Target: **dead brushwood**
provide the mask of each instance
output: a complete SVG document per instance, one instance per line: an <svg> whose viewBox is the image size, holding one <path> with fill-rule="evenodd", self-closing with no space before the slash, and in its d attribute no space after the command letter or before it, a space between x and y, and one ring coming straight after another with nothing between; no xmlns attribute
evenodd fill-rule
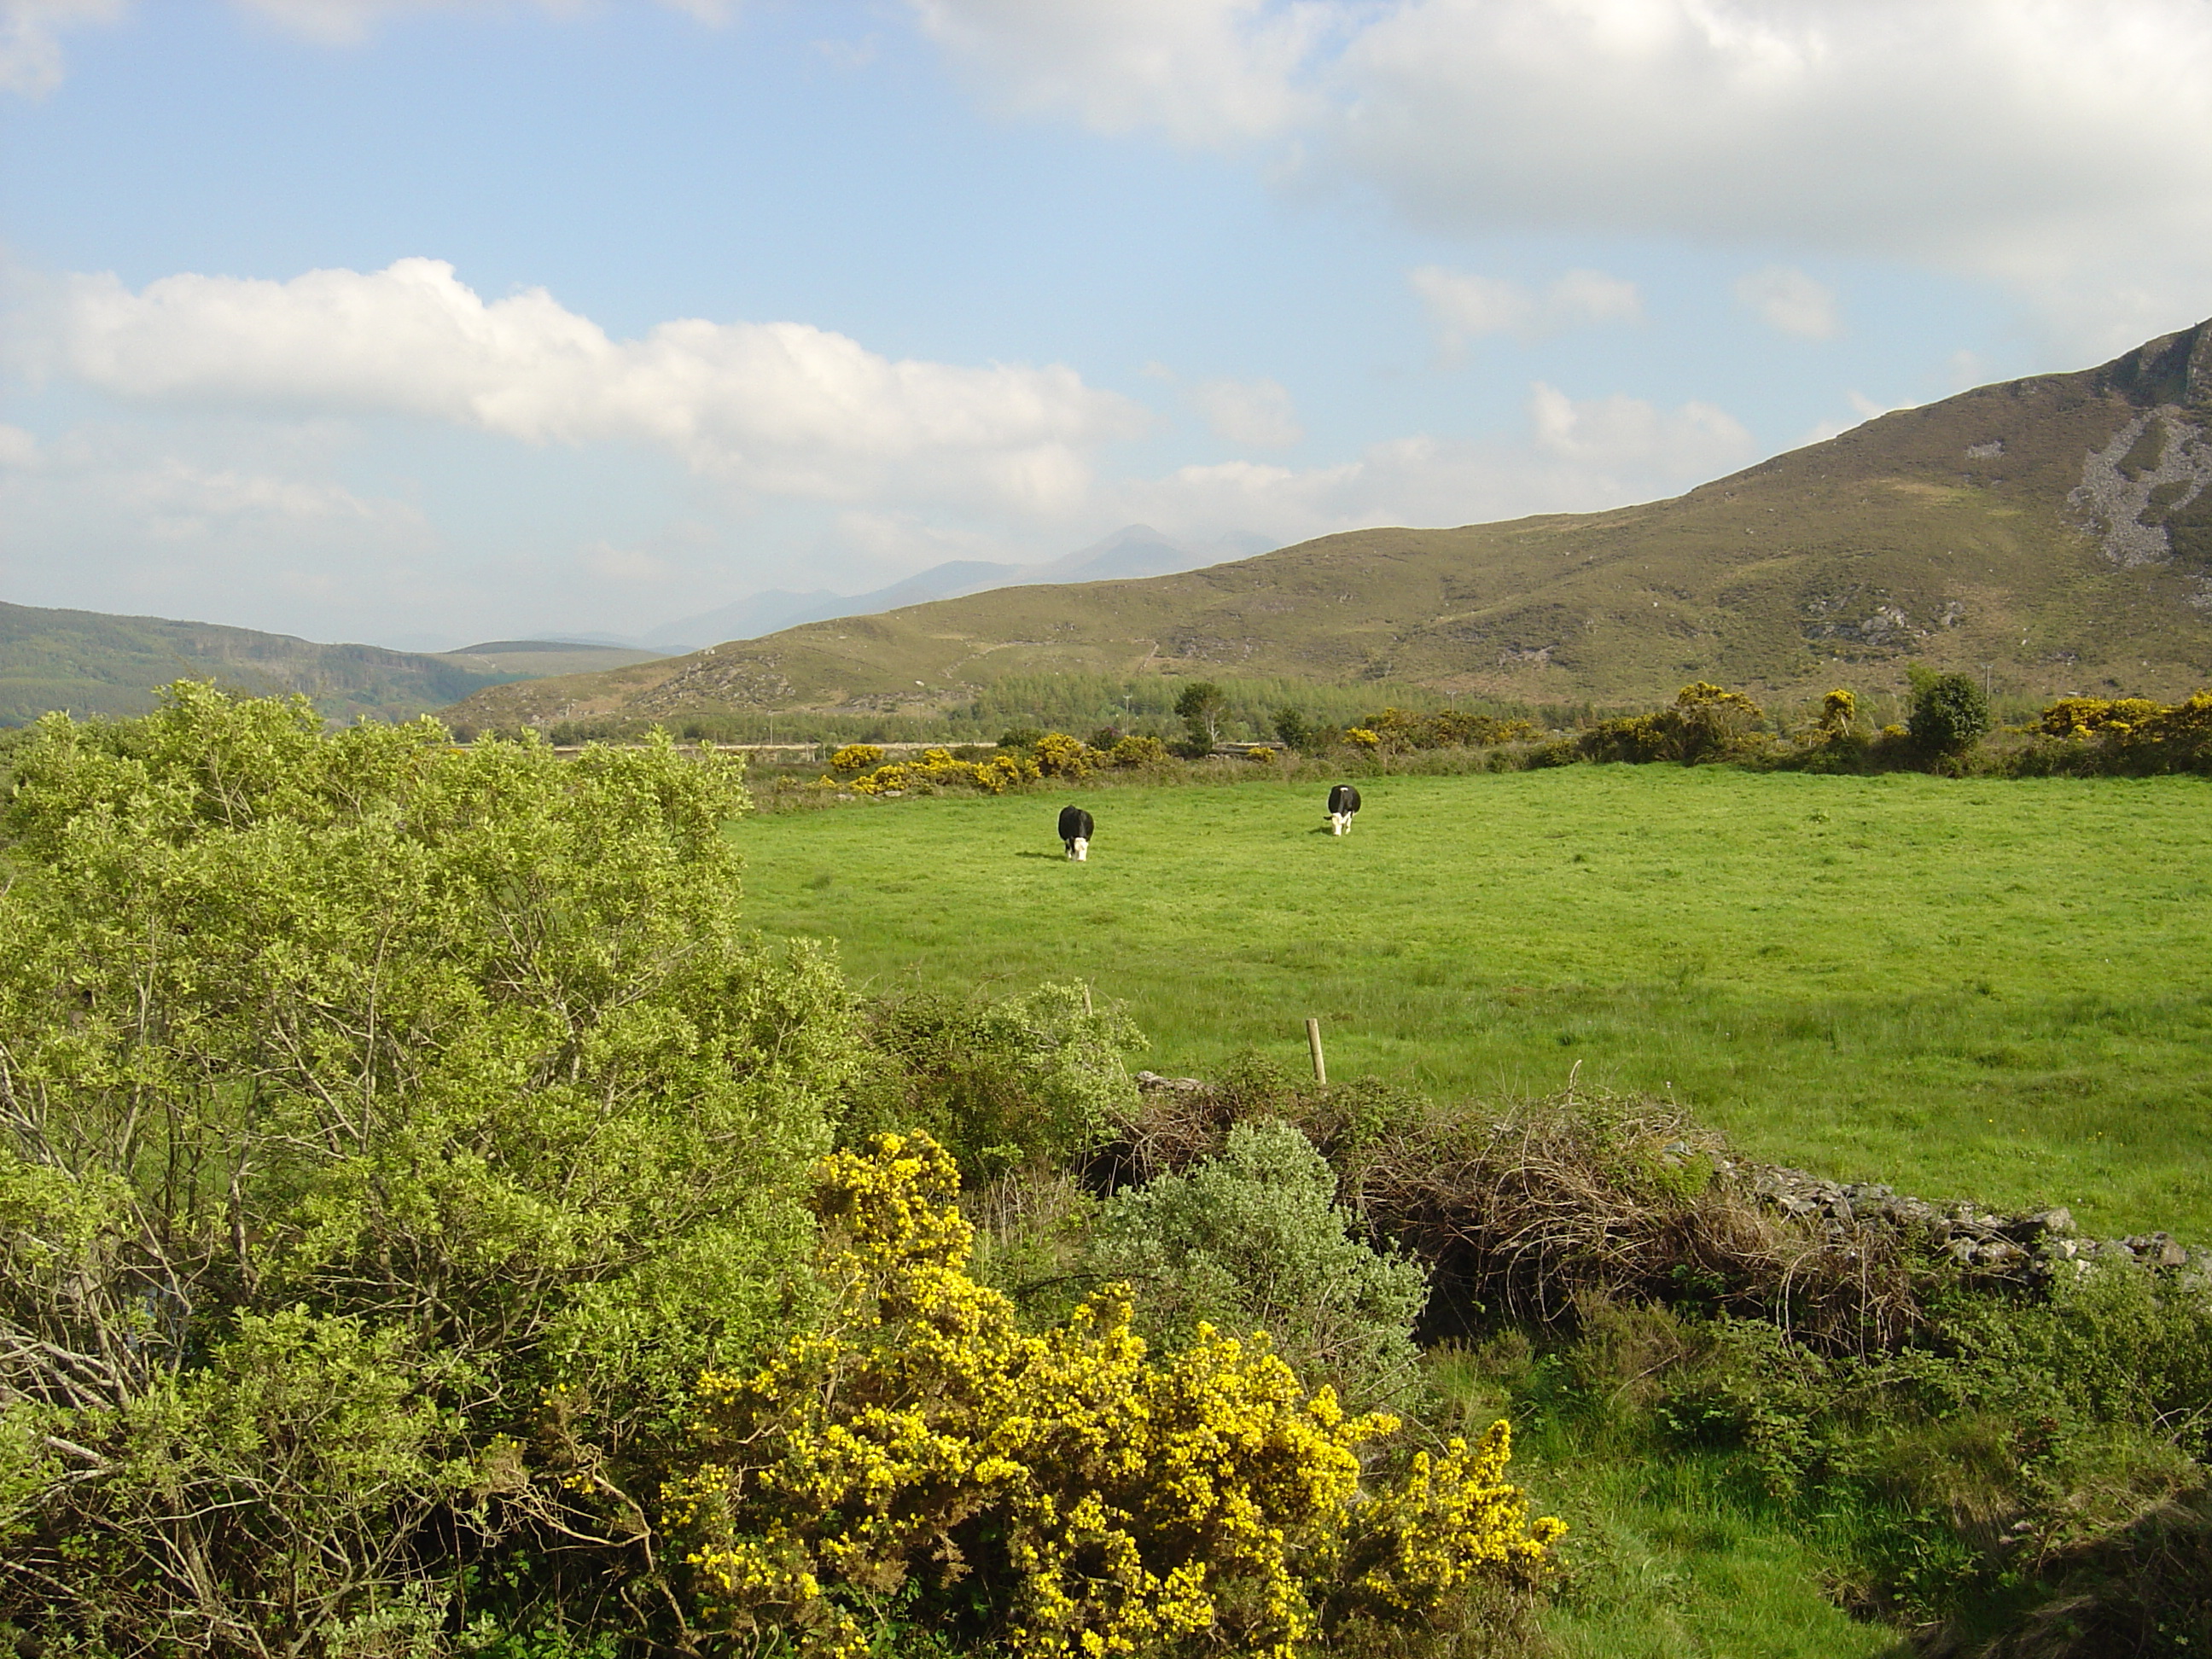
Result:
<svg viewBox="0 0 2212 1659"><path fill-rule="evenodd" d="M1644 1298L1767 1321L1826 1352L1863 1352L1896 1346L1921 1321L1922 1291L1938 1269L1912 1253L1908 1238L1887 1224L1791 1218L1764 1205L1723 1139L1665 1101L1577 1091L1501 1106L1439 1109L1407 1096L1285 1084L1263 1089L1248 1069L1215 1089L1146 1089L1115 1152L1128 1177L1142 1179L1216 1152L1232 1121L1255 1113L1282 1116L1304 1129L1339 1170L1342 1197L1378 1238L1422 1259L1435 1285L1425 1322L1432 1338L1468 1334L1505 1320L1571 1325L1578 1302L1589 1297Z"/></svg>

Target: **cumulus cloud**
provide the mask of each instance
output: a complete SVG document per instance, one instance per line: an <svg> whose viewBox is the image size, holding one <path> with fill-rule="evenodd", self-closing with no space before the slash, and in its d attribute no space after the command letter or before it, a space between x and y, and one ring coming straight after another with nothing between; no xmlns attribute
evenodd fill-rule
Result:
<svg viewBox="0 0 2212 1659"><path fill-rule="evenodd" d="M1277 380L1263 378L1251 380L1220 379L1204 380L1191 387L1188 396L1217 435L1231 443L1249 447L1277 448L1297 445L1304 435L1290 392Z"/></svg>
<svg viewBox="0 0 2212 1659"><path fill-rule="evenodd" d="M66 72L61 35L70 27L117 20L131 8L132 0L0 0L0 88L37 98L58 86ZM289 33L326 46L356 46L368 39L380 24L395 18L432 12L498 14L514 9L508 0L231 0L234 9L258 17ZM726 21L733 9L732 0L659 0L659 4L710 25ZM538 9L557 15L577 11L576 0L534 0Z"/></svg>
<svg viewBox="0 0 2212 1659"><path fill-rule="evenodd" d="M1531 340L1579 325L1640 320L1643 313L1640 293L1633 283L1591 270L1570 270L1540 292L1512 282L1427 264L1408 272L1408 282L1425 304L1439 340L1447 351L1456 352L1470 341L1490 334L1508 333Z"/></svg>
<svg viewBox="0 0 2212 1659"><path fill-rule="evenodd" d="M40 447L35 434L20 427L0 423L0 470L27 470L37 466L42 459Z"/></svg>
<svg viewBox="0 0 2212 1659"><path fill-rule="evenodd" d="M1143 411L1122 398L1088 387L1066 367L965 366L886 359L846 337L799 323L665 322L637 340L617 341L538 289L486 303L441 261L410 258L380 271L315 270L285 283L178 274L133 293L111 276L73 276L55 285L31 332L41 340L42 367L125 399L236 408L403 415L470 427L538 445L625 441L663 446L696 468L766 492L846 499L890 487L982 500L1026 512L1051 512L1081 496L1090 479L1089 450L1141 429Z"/></svg>
<svg viewBox="0 0 2212 1659"><path fill-rule="evenodd" d="M301 632L312 616L324 637L358 637L366 620L418 602L434 608L451 599L451 572L432 556L437 538L413 504L352 488L333 477L313 444L237 444L210 432L158 435L127 426L93 425L32 441L27 433L8 445L31 465L0 465L0 584L16 603L185 617ZM328 601L320 609L288 610L288 599Z"/></svg>
<svg viewBox="0 0 2212 1659"><path fill-rule="evenodd" d="M379 25L392 18L431 12L495 13L513 9L507 0L232 0L237 9L259 16L293 34L325 45L351 46L367 40ZM660 4L709 24L726 20L732 8L721 0L659 0ZM554 13L572 13L579 9L574 0L534 0L538 8Z"/></svg>
<svg viewBox="0 0 2212 1659"><path fill-rule="evenodd" d="M397 502L370 502L332 481L302 479L230 468L210 470L173 457L140 471L102 481L135 514L149 535L161 541L198 541L248 520L303 529L319 529L335 520L365 525L416 522L416 515Z"/></svg>
<svg viewBox="0 0 2212 1659"><path fill-rule="evenodd" d="M603 538L590 543L577 554L577 563L590 574L623 584L647 584L661 581L669 576L672 568L667 560L641 548L618 546Z"/></svg>
<svg viewBox="0 0 2212 1659"><path fill-rule="evenodd" d="M1267 136L1322 114L1324 105L1299 82L1306 64L1344 26L1339 6L1328 3L1269 4L1266 0L909 0L924 31L982 82L1001 105L1029 112L1068 109L1095 130L1113 132L1153 125L1187 143L1218 143Z"/></svg>
<svg viewBox="0 0 2212 1659"><path fill-rule="evenodd" d="M1482 522L1536 513L1590 510L1665 495L1753 458L1753 441L1740 423L1715 405L1690 402L1669 411L1623 395L1579 401L1540 381L1531 387L1526 433L1521 437L1461 440L1416 434L1370 446L1352 460L1304 470L1249 460L1182 467L1158 478L1127 482L1103 492L1120 517L1141 520L1182 539L1259 532L1277 544L1375 524L1448 525Z"/></svg>
<svg viewBox="0 0 2212 1659"><path fill-rule="evenodd" d="M1783 333L1806 339L1827 339L1842 331L1834 290L1793 266L1770 265L1746 274L1734 284L1735 297L1769 326Z"/></svg>
<svg viewBox="0 0 2212 1659"><path fill-rule="evenodd" d="M1333 0L1283 6L1232 0L1071 0L1042 8L1019 0L910 0L929 32L1019 105L1061 109L1097 127L1149 125L1186 141L1279 139L1286 166L1344 176L1382 194L1409 222L1451 234L1514 228L1659 236L1907 258L2003 280L2051 313L2128 333L2151 318L2198 314L2212 265L2212 5L2196 0Z"/></svg>
<svg viewBox="0 0 2212 1659"><path fill-rule="evenodd" d="M0 0L0 88L36 99L51 91L63 78L65 63L60 36L69 27L112 21L123 13L127 0Z"/></svg>
<svg viewBox="0 0 2212 1659"><path fill-rule="evenodd" d="M1650 468L1668 477L1695 477L1750 458L1755 446L1749 432L1725 411L1712 404L1692 401L1665 412L1647 402L1620 394L1580 403L1541 381L1532 386L1529 409L1536 444L1542 449L1564 459L1591 463L1613 472L1626 468Z"/></svg>

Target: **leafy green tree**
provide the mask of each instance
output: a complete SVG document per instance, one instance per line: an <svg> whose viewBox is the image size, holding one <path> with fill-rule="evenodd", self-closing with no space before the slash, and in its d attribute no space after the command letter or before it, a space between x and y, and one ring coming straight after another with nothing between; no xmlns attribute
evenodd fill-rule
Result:
<svg viewBox="0 0 2212 1659"><path fill-rule="evenodd" d="M1294 750L1304 750L1316 736L1315 729L1303 713L1294 707L1285 707L1277 710L1273 716L1273 726L1279 739Z"/></svg>
<svg viewBox="0 0 2212 1659"><path fill-rule="evenodd" d="M1218 684L1199 680L1183 687L1174 706L1174 713L1185 722L1193 745L1201 745L1210 750L1219 743L1221 725L1227 708L1227 696Z"/></svg>
<svg viewBox="0 0 2212 1659"><path fill-rule="evenodd" d="M1916 746L1937 757L1957 757L1969 753L1994 726L1994 720L1983 688L1966 674L1934 673L1915 664L1909 671L1912 705L1906 726Z"/></svg>
<svg viewBox="0 0 2212 1659"><path fill-rule="evenodd" d="M747 803L738 764L655 743L563 760L535 739L456 749L433 720L325 732L304 698L238 701L180 682L145 720L85 726L50 715L15 759L11 883L0 898L0 1522L10 1528L0 1618L116 1651L298 1652L372 1629L397 1653L469 1613L452 1559L514 1560L518 1597L628 1582L643 1622L659 1571L653 1498L700 1369L757 1352L804 1313L811 1224L799 1200L859 1051L847 998L830 965L805 947L770 948L739 925L738 868L722 826Z"/></svg>

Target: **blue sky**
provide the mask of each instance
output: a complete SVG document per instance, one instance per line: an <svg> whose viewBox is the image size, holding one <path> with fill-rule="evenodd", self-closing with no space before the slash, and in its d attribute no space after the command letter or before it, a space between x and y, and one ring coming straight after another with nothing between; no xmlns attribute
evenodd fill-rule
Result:
<svg viewBox="0 0 2212 1659"><path fill-rule="evenodd" d="M635 635L769 587L865 590L954 556L1041 562L1141 520L1194 547L1241 552L1370 523L1457 524L1662 495L1868 416L1993 379L2083 366L2212 313L2212 6L2204 0L873 0L873 3L477 3L453 0L0 0L1 598L418 647L547 632Z"/></svg>

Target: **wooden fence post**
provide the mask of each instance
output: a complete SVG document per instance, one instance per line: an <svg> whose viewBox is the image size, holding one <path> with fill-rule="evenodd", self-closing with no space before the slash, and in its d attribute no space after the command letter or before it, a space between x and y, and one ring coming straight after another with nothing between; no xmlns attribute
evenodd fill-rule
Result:
<svg viewBox="0 0 2212 1659"><path fill-rule="evenodd" d="M1309 1043L1315 1080L1317 1085L1326 1085L1327 1080L1319 1018L1309 1018L1304 1021Z"/></svg>

